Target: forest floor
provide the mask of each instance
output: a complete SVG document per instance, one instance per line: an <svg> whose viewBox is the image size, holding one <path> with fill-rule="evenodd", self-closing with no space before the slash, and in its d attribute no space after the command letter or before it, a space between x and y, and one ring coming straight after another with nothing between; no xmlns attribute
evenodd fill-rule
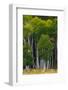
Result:
<svg viewBox="0 0 68 90"><path fill-rule="evenodd" d="M48 70L40 69L30 69L28 70L24 69L23 72L23 74L50 74L57 73L57 70L55 69L46 69Z"/></svg>

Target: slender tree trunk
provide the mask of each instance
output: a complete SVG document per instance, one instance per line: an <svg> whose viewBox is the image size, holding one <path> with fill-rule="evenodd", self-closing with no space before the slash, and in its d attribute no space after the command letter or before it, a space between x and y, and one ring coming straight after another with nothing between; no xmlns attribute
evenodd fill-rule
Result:
<svg viewBox="0 0 68 90"><path fill-rule="evenodd" d="M53 53L52 55L52 70L53 68Z"/></svg>
<svg viewBox="0 0 68 90"><path fill-rule="evenodd" d="M26 65L26 70L29 70L29 65Z"/></svg>
<svg viewBox="0 0 68 90"><path fill-rule="evenodd" d="M48 59L47 61L47 70L48 68Z"/></svg>
<svg viewBox="0 0 68 90"><path fill-rule="evenodd" d="M51 68L51 55L50 57L50 70Z"/></svg>
<svg viewBox="0 0 68 90"><path fill-rule="evenodd" d="M43 68L43 73L46 69L46 63L44 59Z"/></svg>
<svg viewBox="0 0 68 90"><path fill-rule="evenodd" d="M33 50L34 46L33 47L34 40L32 36L32 40L31 44L32 48L32 52L33 64L33 68L35 68L34 57L34 48Z"/></svg>
<svg viewBox="0 0 68 90"><path fill-rule="evenodd" d="M36 67L39 68L39 59L38 52L38 48L37 46L36 53Z"/></svg>
<svg viewBox="0 0 68 90"><path fill-rule="evenodd" d="M49 60L47 60L47 69L49 69Z"/></svg>
<svg viewBox="0 0 68 90"><path fill-rule="evenodd" d="M50 56L49 58L49 69L50 67Z"/></svg>
<svg viewBox="0 0 68 90"><path fill-rule="evenodd" d="M47 66L48 70L49 68L49 53L48 55Z"/></svg>
<svg viewBox="0 0 68 90"><path fill-rule="evenodd" d="M46 69L46 65L44 64L46 64L44 59L41 59L40 62L39 68L44 69L42 70Z"/></svg>
<svg viewBox="0 0 68 90"><path fill-rule="evenodd" d="M30 45L30 37L28 37L28 45Z"/></svg>
<svg viewBox="0 0 68 90"><path fill-rule="evenodd" d="M46 61L46 70L47 68L47 59Z"/></svg>

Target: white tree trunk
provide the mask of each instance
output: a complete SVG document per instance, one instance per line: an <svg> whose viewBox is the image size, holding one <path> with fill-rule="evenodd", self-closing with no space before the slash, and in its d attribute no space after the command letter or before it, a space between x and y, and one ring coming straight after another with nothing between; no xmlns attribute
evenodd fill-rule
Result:
<svg viewBox="0 0 68 90"><path fill-rule="evenodd" d="M37 55L36 58L36 67L39 68L39 59L38 52L38 48L37 46L36 55Z"/></svg>
<svg viewBox="0 0 68 90"><path fill-rule="evenodd" d="M44 59L41 59L40 62L40 68L45 70L46 68L46 63Z"/></svg>
<svg viewBox="0 0 68 90"><path fill-rule="evenodd" d="M46 69L46 62L44 61L43 71L44 70Z"/></svg>
<svg viewBox="0 0 68 90"><path fill-rule="evenodd" d="M30 38L28 36L28 45L30 45Z"/></svg>
<svg viewBox="0 0 68 90"><path fill-rule="evenodd" d="M31 45L32 43L31 47L32 45L32 58L35 58L33 56L33 51L34 53L33 48L33 37L32 40ZM34 63L34 59L33 60L33 65ZM34 64L33 67L34 69Z"/></svg>
<svg viewBox="0 0 68 90"><path fill-rule="evenodd" d="M47 62L47 69L49 69L49 59Z"/></svg>
<svg viewBox="0 0 68 90"><path fill-rule="evenodd" d="M26 66L26 70L29 70L29 66L27 64Z"/></svg>

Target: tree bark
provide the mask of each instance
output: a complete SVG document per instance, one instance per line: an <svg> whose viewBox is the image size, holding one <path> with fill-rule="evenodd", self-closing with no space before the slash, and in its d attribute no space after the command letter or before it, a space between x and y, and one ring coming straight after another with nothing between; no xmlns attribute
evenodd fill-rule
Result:
<svg viewBox="0 0 68 90"><path fill-rule="evenodd" d="M28 44L30 47L30 37L28 37Z"/></svg>
<svg viewBox="0 0 68 90"><path fill-rule="evenodd" d="M38 52L38 48L37 46L36 53L36 67L39 68L39 59Z"/></svg>

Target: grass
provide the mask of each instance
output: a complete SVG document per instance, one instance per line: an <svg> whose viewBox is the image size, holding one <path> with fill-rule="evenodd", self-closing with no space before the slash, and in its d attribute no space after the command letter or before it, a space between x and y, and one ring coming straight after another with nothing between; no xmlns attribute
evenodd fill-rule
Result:
<svg viewBox="0 0 68 90"><path fill-rule="evenodd" d="M24 69L23 72L23 74L46 74L57 73L57 70L55 69L45 69L47 70L41 69L30 69L28 70Z"/></svg>

